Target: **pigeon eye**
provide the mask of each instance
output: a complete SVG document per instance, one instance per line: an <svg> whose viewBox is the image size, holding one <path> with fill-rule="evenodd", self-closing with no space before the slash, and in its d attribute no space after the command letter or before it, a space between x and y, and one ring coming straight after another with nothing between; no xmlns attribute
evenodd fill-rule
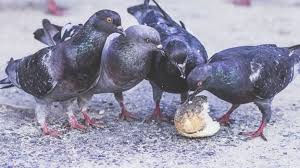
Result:
<svg viewBox="0 0 300 168"><path fill-rule="evenodd" d="M147 43L150 43L151 41L148 37L146 40Z"/></svg>
<svg viewBox="0 0 300 168"><path fill-rule="evenodd" d="M108 23L112 23L112 18L111 17L107 17L106 20Z"/></svg>

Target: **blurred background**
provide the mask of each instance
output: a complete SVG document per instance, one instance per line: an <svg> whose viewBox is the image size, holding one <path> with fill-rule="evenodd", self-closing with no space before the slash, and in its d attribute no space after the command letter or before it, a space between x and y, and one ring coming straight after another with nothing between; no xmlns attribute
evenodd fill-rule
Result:
<svg viewBox="0 0 300 168"><path fill-rule="evenodd" d="M39 136L40 132L33 124L35 120L32 108L34 104L33 98L16 89L5 90L0 92L0 104L21 105L21 109L0 106L0 167L7 167L12 164L18 167L38 167L42 165L46 167L99 167L99 165L117 167L194 167L262 167L266 168L283 167L300 167L299 159L300 145L300 100L299 93L300 81L298 77L292 84L274 99L274 114L271 122L266 128L266 135L269 141L265 142L258 138L251 141L247 141L237 134L241 131L254 129L258 126L261 115L254 105L246 105L238 109L233 116L236 121L231 127L223 127L217 135L211 138L193 140L182 138L176 134L174 126L170 124L146 124L139 122L128 123L116 121L119 110L118 105L110 94L102 94L95 97L92 103L93 115L98 116L100 111L105 111L104 121L108 123L108 128L101 130L93 130L84 134L77 131L69 131L62 140L50 139ZM280 46L287 46L300 44L300 0L175 0L157 0L166 11L177 21L182 20L186 26L204 45L209 55L227 48L244 45L254 45L266 43L274 43ZM20 58L35 52L45 46L34 39L32 33L41 26L41 20L46 17L56 24L61 25L71 22L75 24L84 22L95 12L101 9L111 9L120 13L124 28L137 23L135 19L125 11L130 6L143 3L143 0L11 0L0 0L0 78L5 77L4 70L9 57ZM144 116L149 115L153 108L151 89L147 81L142 83L124 94L129 109ZM163 112L174 113L179 102L179 95L165 94L162 100ZM212 107L211 115L214 119L224 113L229 105L210 95L210 103ZM32 110L21 110L24 106Z"/></svg>
<svg viewBox="0 0 300 168"><path fill-rule="evenodd" d="M296 44L300 42L298 36L299 34L300 0L190 0L186 1L182 0L177 1L169 0L159 0L159 2L166 11L176 20L183 20L187 26L200 40L205 46L210 55L225 48L241 45L268 43L276 43L283 46ZM86 21L90 15L98 10L106 8L115 10L121 14L124 27L137 23L135 19L126 12L127 7L133 5L142 3L144 0L90 0L86 1L78 0L55 0L57 6L64 8L62 16L55 16L48 13L48 5L51 0L0 0L0 21L1 19L0 35L1 45L0 56L7 59L12 56L16 57L20 57L30 53L42 47L43 46L32 38L32 32L41 26L41 19L48 18L54 23L63 25L69 22L76 23L82 23ZM248 2L252 3L249 5L242 5ZM2 66L6 61L1 61Z"/></svg>

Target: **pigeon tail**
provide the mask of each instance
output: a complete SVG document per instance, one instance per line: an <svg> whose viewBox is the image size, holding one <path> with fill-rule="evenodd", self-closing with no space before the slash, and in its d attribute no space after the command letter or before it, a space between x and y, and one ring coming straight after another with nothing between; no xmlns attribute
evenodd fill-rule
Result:
<svg viewBox="0 0 300 168"><path fill-rule="evenodd" d="M145 0L144 3L144 5L147 9L149 6L150 0Z"/></svg>
<svg viewBox="0 0 300 168"><path fill-rule="evenodd" d="M9 77L7 77L1 80L0 81L0 85L6 85L2 87L0 89L4 89L12 87L14 87L14 86L10 80L9 81ZM8 63L8 67L7 65L6 69L6 71L5 69L7 76L10 70L10 66L9 65L11 65L12 61L13 63L14 61L12 57Z"/></svg>
<svg viewBox="0 0 300 168"><path fill-rule="evenodd" d="M56 29L51 23L48 19L43 19L42 21L43 29L50 45L48 46L52 46L56 44L57 43L53 40L53 36L57 33L59 32Z"/></svg>
<svg viewBox="0 0 300 168"><path fill-rule="evenodd" d="M0 81L0 85L6 85L0 88L0 89L4 89L14 87L14 86L8 78L7 76L6 78L5 78L1 80Z"/></svg>
<svg viewBox="0 0 300 168"><path fill-rule="evenodd" d="M300 57L300 44L298 45L296 45L289 47L288 48L290 52L290 56L294 54L295 55L299 55Z"/></svg>
<svg viewBox="0 0 300 168"><path fill-rule="evenodd" d="M172 18L167 14L155 0L152 0L161 12L167 20L172 21L173 22ZM146 2L146 1L145 0L145 2Z"/></svg>
<svg viewBox="0 0 300 168"><path fill-rule="evenodd" d="M42 22L43 28L40 28L36 30L33 34L34 34L34 38L39 41L49 46L52 46L56 44L61 41L60 36L60 32L62 29L62 27L51 23L48 19L43 19Z"/></svg>
<svg viewBox="0 0 300 168"><path fill-rule="evenodd" d="M17 77L17 71L16 73L17 64L21 61L19 60L15 60L12 58L11 58L5 70L6 74L7 74L7 78L4 79L0 81L0 84L4 84L7 85L3 87L0 89L9 88L15 86L19 87L19 85Z"/></svg>
<svg viewBox="0 0 300 168"><path fill-rule="evenodd" d="M290 52L290 59L295 66L294 67L294 72L300 73L300 45L297 45L289 47L288 48Z"/></svg>
<svg viewBox="0 0 300 168"><path fill-rule="evenodd" d="M183 21L179 21L180 24L183 29L187 30L185 25Z"/></svg>

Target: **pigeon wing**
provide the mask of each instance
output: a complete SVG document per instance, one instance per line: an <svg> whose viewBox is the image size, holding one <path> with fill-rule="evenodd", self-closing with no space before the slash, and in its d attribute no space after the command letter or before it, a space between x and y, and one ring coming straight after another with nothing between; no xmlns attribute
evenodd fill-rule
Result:
<svg viewBox="0 0 300 168"><path fill-rule="evenodd" d="M9 63L7 73L9 78L15 74L16 82L17 86L26 92L38 98L42 98L52 91L56 87L57 82L54 77L53 67L52 67L50 62L52 54L51 48L45 48L32 55L26 57L20 60L11 62Z"/></svg>

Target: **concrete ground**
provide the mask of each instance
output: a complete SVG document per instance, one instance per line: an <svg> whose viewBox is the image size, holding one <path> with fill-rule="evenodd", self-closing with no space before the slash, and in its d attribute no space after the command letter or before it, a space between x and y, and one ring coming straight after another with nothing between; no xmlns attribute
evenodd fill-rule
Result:
<svg viewBox="0 0 300 168"><path fill-rule="evenodd" d="M107 127L100 129L89 129L85 132L70 130L66 121L66 117L57 106L49 116L50 125L63 131L64 135L59 139L42 136L35 119L33 98L27 94L15 88L0 91L0 167L145 167L198 167L213 168L217 167L248 168L262 167L267 168L295 168L300 166L300 99L299 95L300 79L296 78L287 88L275 97L273 105L273 113L271 121L265 129L265 134L268 139L267 143L259 138L249 140L239 134L240 131L251 131L257 129L261 116L257 108L252 104L242 105L232 116L235 122L229 127L223 127L214 137L199 139L188 139L178 135L173 124L169 123L145 123L141 120L132 122L118 121L119 107L111 94L96 95L91 102L91 112L92 116L105 122ZM188 28L202 41L210 55L223 49L241 45L252 45L266 43L275 43L282 47L300 43L300 13L298 0L255 0L251 8L234 6L224 0L211 0L201 1L193 0L185 1L159 0L166 11L177 20L183 20ZM91 0L87 1L73 0L58 1L60 4L69 8L64 17L56 17L45 14L41 0L36 0L31 3L19 0L12 1L0 0L0 35L1 46L0 51L0 77L5 77L4 70L9 57L20 58L36 51L44 46L33 39L32 32L41 25L41 20L46 17L58 24L64 24L68 22L82 23L93 13L100 9L106 8L118 11L122 16L124 28L137 23L126 11L127 7L141 2L143 0L113 0L107 1ZM150 85L145 81L125 93L125 99L128 109L139 114L143 118L150 114L154 107ZM229 104L220 100L208 93L203 93L209 96L211 108L210 115L214 118L219 117L229 108ZM179 104L179 96L174 94L164 94L161 104L163 112L172 115Z"/></svg>

